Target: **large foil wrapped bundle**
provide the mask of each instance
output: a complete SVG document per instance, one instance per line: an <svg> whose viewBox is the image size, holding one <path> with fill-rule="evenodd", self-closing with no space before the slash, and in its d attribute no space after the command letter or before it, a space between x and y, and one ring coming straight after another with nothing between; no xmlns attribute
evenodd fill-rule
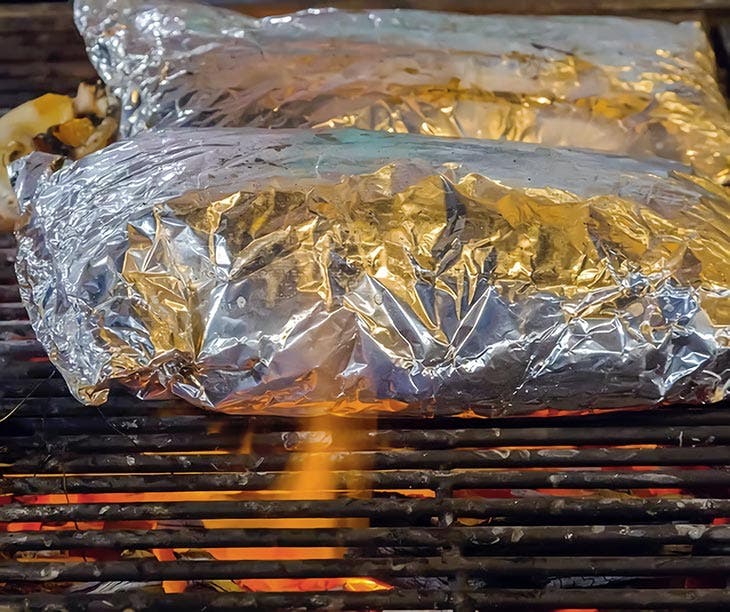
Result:
<svg viewBox="0 0 730 612"><path fill-rule="evenodd" d="M581 409L652 405L667 401L710 402L726 397L730 378L730 202L725 189L670 162L645 162L603 154L514 143L447 139L346 130L185 129L145 133L61 168L59 158L37 152L14 164L16 187L27 221L20 231L17 273L35 331L77 398L94 405L104 402L110 386L124 386L143 398L180 397L207 408L236 413L351 414L367 409L435 414L517 414L541 408Z"/></svg>
<svg viewBox="0 0 730 612"><path fill-rule="evenodd" d="M483 16L392 10L361 12L318 10L258 20L208 6L160 0L76 0L75 15L94 65L123 104L122 135L131 135L152 126L354 127L392 132L511 140L595 149L635 156L658 156L691 164L701 173L721 183L730 179L730 113L717 85L712 50L699 24L602 17L539 17Z"/></svg>

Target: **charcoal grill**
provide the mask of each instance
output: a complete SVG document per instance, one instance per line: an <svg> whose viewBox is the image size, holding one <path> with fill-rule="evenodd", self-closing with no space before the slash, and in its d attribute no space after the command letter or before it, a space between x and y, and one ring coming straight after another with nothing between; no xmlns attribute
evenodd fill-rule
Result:
<svg viewBox="0 0 730 612"><path fill-rule="evenodd" d="M552 415L493 420L463 419L348 421L348 428L327 435L312 421L210 415L176 402L142 402L116 394L101 411L76 404L35 340L21 304L12 267L13 237L0 234L0 419L0 581L0 610L219 610L311 608L373 610L410 609L486 610L629 609L730 610L730 413L724 405L576 416ZM77 80L92 75L65 7L35 6L0 10L0 31L11 35L14 51L0 63L0 106L9 107L45 90L72 91ZM329 458L337 494L331 499L267 499L262 498L297 461L309 441ZM244 579L331 579L361 577L379 581L389 590L292 592L230 591ZM252 547L338 548L343 558L280 559L248 561L215 560L209 551ZM730 13L726 2L708 2L709 16L718 21L716 42L730 29L720 21ZM283 527L267 520L331 518L330 527ZM671 7L689 11L696 3L637 3L672 17ZM166 592L165 581L188 581L185 593ZM205 520L228 519L225 527L205 528ZM235 524L246 519L260 520L256 528ZM172 553L172 549L208 551L204 554ZM542 9L561 11L560 2L550 2ZM162 561L148 551L169 551ZM502 11L514 2L492 7Z"/></svg>

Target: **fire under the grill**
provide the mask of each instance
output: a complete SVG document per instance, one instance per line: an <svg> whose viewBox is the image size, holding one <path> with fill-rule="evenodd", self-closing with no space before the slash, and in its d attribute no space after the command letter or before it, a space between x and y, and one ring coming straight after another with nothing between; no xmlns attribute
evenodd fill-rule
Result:
<svg viewBox="0 0 730 612"><path fill-rule="evenodd" d="M5 236L0 244L0 353L3 396L0 400L2 467L0 506L0 605L3 610L213 610L265 608L515 610L601 609L727 609L730 605L730 470L730 413L722 406L576 416L542 414L527 418L497 419L365 420L249 418L208 414L176 402L140 402L119 394L100 410L77 405L47 361L24 316L12 273L13 241Z"/></svg>

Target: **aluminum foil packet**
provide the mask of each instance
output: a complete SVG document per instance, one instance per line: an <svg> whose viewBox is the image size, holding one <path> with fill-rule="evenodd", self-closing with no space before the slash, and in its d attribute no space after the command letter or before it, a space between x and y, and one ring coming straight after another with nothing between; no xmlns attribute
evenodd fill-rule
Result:
<svg viewBox="0 0 730 612"><path fill-rule="evenodd" d="M326 8L257 20L227 10L197 4L159 0L75 0L75 16L93 64L114 93L122 99L122 135L129 136L152 126L353 127L403 133L515 140L557 146L582 147L640 157L658 156L691 164L699 172L721 183L730 181L730 112L716 82L714 55L700 24L608 17L480 16L409 10L346 12Z"/></svg>
<svg viewBox="0 0 730 612"><path fill-rule="evenodd" d="M77 398L89 404L103 404L111 386L123 386L142 398L181 397L201 407L233 413L352 414L367 410L427 414L519 414L546 407L570 410L654 405L666 402L713 402L727 397L730 368L730 200L725 189L671 162L646 162L598 153L505 142L448 139L347 129L330 131L190 128L146 132L73 163L36 152L13 165L15 185L27 221L18 233L17 275L34 330Z"/></svg>

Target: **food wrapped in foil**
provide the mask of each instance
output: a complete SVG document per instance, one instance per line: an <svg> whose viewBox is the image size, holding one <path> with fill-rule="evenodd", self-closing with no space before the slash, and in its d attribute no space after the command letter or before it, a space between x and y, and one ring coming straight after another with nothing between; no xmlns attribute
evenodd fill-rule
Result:
<svg viewBox="0 0 730 612"><path fill-rule="evenodd" d="M670 162L641 162L629 158L518 143L447 139L377 132L190 128L147 132L59 169L60 158L36 152L14 164L15 185L28 222L19 232L17 274L35 331L77 398L92 405L104 402L110 386L123 386L144 398L180 397L203 407L234 413L351 414L368 409L426 414L519 414L540 408L581 409L652 405L668 401L711 402L727 396L730 371L730 201L725 189Z"/></svg>
<svg viewBox="0 0 730 612"><path fill-rule="evenodd" d="M730 114L717 84L712 50L700 25L609 17L479 16L417 11L386 10L365 12L318 10L257 20L229 11L191 3L148 0L75 0L75 15L94 66L123 104L122 135L131 135L152 126L354 127L392 132L511 140L595 149L638 157L659 156L693 165L697 171L721 183L730 179Z"/></svg>

